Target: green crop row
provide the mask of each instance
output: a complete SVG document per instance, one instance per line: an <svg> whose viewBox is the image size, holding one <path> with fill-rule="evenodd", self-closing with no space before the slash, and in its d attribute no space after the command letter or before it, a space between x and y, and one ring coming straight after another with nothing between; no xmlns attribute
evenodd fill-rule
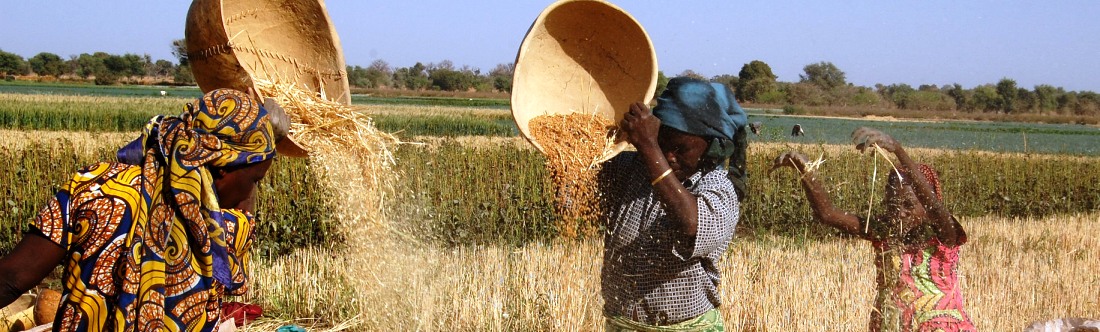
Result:
<svg viewBox="0 0 1100 332"><path fill-rule="evenodd" d="M465 136L487 136L504 137L515 136L517 132L514 122L510 116L453 116L431 115L430 116L387 114L373 116L376 127L383 131L397 133L402 136L440 136L444 137Z"/></svg>
<svg viewBox="0 0 1100 332"><path fill-rule="evenodd" d="M553 195L541 155L534 151L505 144L493 147L465 148L451 143L438 147L408 146L398 152L400 169L414 176L403 176L405 204L417 205L419 214L397 214L409 216L409 223L420 222L432 239L444 244L523 242L554 238L557 234L554 225ZM920 161L935 166L940 173L947 206L958 216L1002 215L1007 216L1032 216L1100 210L1100 169L1095 158L993 155L979 152L945 152ZM749 166L750 178L748 195L743 204L739 232L825 235L832 231L813 222L811 211L792 170L784 169L767 176L767 165L783 150L773 147L750 150ZM826 161L818 171L837 206L857 214L880 213L882 193L890 166L879 158L877 168L871 157L850 152L822 156Z"/></svg>

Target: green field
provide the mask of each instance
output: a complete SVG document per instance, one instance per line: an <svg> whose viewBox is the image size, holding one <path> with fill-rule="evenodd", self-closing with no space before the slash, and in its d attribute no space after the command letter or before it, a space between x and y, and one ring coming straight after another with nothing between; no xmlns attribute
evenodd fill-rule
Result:
<svg viewBox="0 0 1100 332"><path fill-rule="evenodd" d="M754 142L750 147L751 195L744 208L754 213L747 214L743 224L747 229L784 233L821 233L825 231L810 223L809 210L799 198L797 188L764 176L766 164L785 149L798 149L810 155L825 157L829 166L821 173L845 185L836 189L838 203L856 206L867 199L869 167L867 158L847 147L851 130L859 126L875 126L893 135L909 147L934 147L946 152L925 158L940 169L949 191L958 197L981 197L976 200L951 200L952 209L961 216L999 215L1022 216L1096 211L1100 205L1100 191L1093 185L1100 182L1100 168L1095 167L1095 156L1100 155L1100 131L1085 126L1008 123L881 121L771 115L754 109L749 120L764 122L763 134L750 136ZM503 241L517 244L554 238L552 199L541 154L508 143L472 146L446 141L437 145L408 145L397 149L397 171L403 175L403 200L422 207L416 225L432 231L424 232L426 240L446 245L482 244ZM136 132L151 115L175 108L187 98L143 97L144 88L86 88L115 95L104 97L66 97L78 89L73 87L39 86L36 91L55 91L41 94L0 93L0 129L105 132ZM449 137L466 136L515 137L516 129L507 110L449 105L431 112L403 111L382 112L373 118L379 128L409 139L420 136ZM34 174L45 181L29 188L16 177L3 184L8 192L38 190L10 201L20 208L2 223L13 228L31 216L33 207L41 204L51 190L41 191L46 186L56 186L66 173L83 163L109 156L113 148L107 145L92 156L78 156L75 151L38 148L0 153L0 159L21 165L16 175ZM325 222L313 223L321 228L298 229L294 221L304 217L329 220L319 207L324 199L314 190L278 187L272 182L273 197L302 197L303 211L271 213L276 222L268 224L270 236L289 230L298 235L265 243L264 253L286 252L287 248L324 242L330 236ZM295 178L310 178L308 167L296 161L278 168L277 172L291 171ZM1024 137L1028 154L977 157L978 151L1025 152ZM805 127L806 137L791 137L787 131L795 122ZM49 159L68 160L60 170L49 163ZM371 108L384 110L399 99L392 99Z"/></svg>

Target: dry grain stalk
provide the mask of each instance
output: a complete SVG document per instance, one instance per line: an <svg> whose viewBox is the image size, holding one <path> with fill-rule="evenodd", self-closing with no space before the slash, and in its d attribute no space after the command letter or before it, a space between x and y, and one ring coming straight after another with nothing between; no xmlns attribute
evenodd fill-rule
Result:
<svg viewBox="0 0 1100 332"><path fill-rule="evenodd" d="M351 106L328 100L323 94L299 88L296 84L254 79L258 91L262 96L274 98L286 111L291 120L291 134L294 139L310 151L311 160L319 165L326 184L333 190L329 204L353 240L367 240L377 227L391 231L395 230L386 221L382 208L386 193L390 191L397 180L397 173L392 169L395 162L392 147L400 141L392 135L376 129L370 117Z"/></svg>
<svg viewBox="0 0 1100 332"><path fill-rule="evenodd" d="M533 118L529 124L533 137L542 147L547 159L547 166L555 192L556 202L555 207L561 218L558 222L558 228L564 238L572 239L577 237L594 235L597 229L597 221L600 216L599 192L596 181L600 167L599 160L603 160L612 150L617 130L610 120L600 116L576 112L562 115L543 115Z"/></svg>

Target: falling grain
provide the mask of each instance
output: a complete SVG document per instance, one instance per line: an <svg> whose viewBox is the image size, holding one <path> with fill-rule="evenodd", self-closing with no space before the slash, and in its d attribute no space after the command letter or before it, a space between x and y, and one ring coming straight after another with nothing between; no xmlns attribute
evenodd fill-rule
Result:
<svg viewBox="0 0 1100 332"><path fill-rule="evenodd" d="M564 115L544 115L533 118L529 124L533 136L543 149L547 159L546 163L556 195L556 209L559 215L558 230L564 238L571 239L580 236L593 236L598 228L596 222L600 214L596 178L600 168L599 161L605 159L612 150L615 140L616 128L609 119L595 115L580 113L571 113Z"/></svg>

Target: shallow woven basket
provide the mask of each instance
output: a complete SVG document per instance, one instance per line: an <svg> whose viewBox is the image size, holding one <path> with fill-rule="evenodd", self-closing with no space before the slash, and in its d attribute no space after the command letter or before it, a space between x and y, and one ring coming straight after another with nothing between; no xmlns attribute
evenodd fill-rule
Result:
<svg viewBox="0 0 1100 332"><path fill-rule="evenodd" d="M196 82L204 92L219 88L233 88L243 91L254 86L253 78L276 82L290 82L307 91L323 93L326 99L350 105L350 95L344 57L339 39L322 1L316 0L294 0L284 1L262 0L194 0L188 12L185 31L189 59Z"/></svg>
<svg viewBox="0 0 1100 332"><path fill-rule="evenodd" d="M563 0L550 5L534 21L520 47L515 64L511 101L513 117L522 135L539 150L545 152L532 136L528 123L532 118L546 114L566 114L577 112L599 115L612 120L617 125L633 102L649 102L653 97L657 82L658 69L655 52L648 35L640 24L627 12L608 2L596 0ZM620 139L607 158L623 150L628 144Z"/></svg>

